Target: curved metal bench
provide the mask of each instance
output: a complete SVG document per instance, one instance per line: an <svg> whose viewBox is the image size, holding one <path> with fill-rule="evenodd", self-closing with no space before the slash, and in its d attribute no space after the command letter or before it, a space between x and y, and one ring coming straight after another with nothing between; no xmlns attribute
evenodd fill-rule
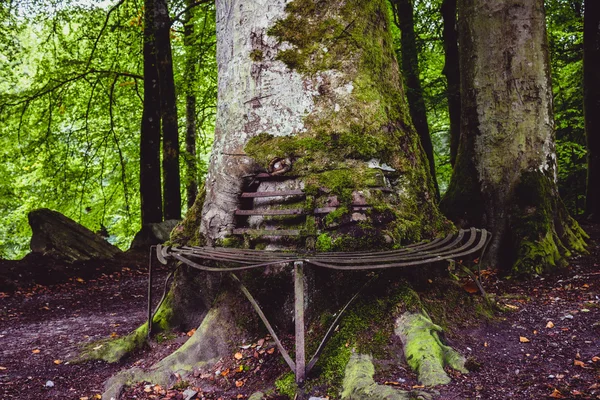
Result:
<svg viewBox="0 0 600 400"><path fill-rule="evenodd" d="M480 252L482 257L491 236L485 229L469 228L431 241L412 244L395 250L372 252L299 253L245 249L209 247L170 247L156 246L156 256L161 263L166 264L169 259L178 261L193 268L206 272L229 273L250 302L271 335L288 366L295 373L297 382L301 383L316 363L328 340L333 334L342 314L358 296L360 291L354 295L338 313L308 364L305 357L304 294L305 283L303 270L305 265L321 268L352 271L410 267L455 259ZM296 356L295 361L291 358L255 299L234 272L267 267L276 265L293 268L295 300L295 334ZM150 260L149 279L148 334L151 334L154 313L151 308L152 264ZM484 294L483 289L474 274L464 266L465 272L469 273ZM165 297L170 275L165 283L165 291L156 311Z"/></svg>

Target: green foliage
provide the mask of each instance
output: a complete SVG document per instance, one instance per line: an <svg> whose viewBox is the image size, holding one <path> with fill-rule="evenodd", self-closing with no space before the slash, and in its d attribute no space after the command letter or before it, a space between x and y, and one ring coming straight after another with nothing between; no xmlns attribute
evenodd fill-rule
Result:
<svg viewBox="0 0 600 400"><path fill-rule="evenodd" d="M95 231L105 227L110 234L109 241L125 249L139 226L139 136L143 91L142 43L143 35L143 1L91 2L83 7L80 2L65 0L48 2L14 2L0 5L0 28L4 34L0 40L0 124L0 171L5 178L0 183L0 211L3 221L0 231L0 258L18 258L27 251L30 234L26 216L30 210L41 207L54 209ZM216 78L214 5L199 6L191 22L195 27L194 36L184 44L180 20L174 21L172 37L174 67L180 109L185 109L184 82L186 49L192 47L198 60L199 75L190 89L198 99L196 110L199 141L198 145L199 175L205 174L214 123L216 96ZM172 5L171 15L178 15L186 5L180 3ZM181 167L189 154L182 152ZM185 123L179 123L183 139Z"/></svg>
<svg viewBox="0 0 600 400"><path fill-rule="evenodd" d="M583 107L583 0L546 0L546 6L548 35L550 48L555 122L556 130L558 165L559 169L558 184L561 196L572 215L577 215L583 212L586 177L585 141Z"/></svg>
<svg viewBox="0 0 600 400"><path fill-rule="evenodd" d="M291 372L287 372L275 381L275 385L280 394L287 396L291 399L295 398L297 387L294 374Z"/></svg>

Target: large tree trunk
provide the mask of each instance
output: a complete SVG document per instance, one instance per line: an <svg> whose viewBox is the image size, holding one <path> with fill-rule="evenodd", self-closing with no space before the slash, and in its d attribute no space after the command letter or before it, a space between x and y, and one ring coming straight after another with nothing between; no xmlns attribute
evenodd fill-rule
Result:
<svg viewBox="0 0 600 400"><path fill-rule="evenodd" d="M143 48L144 58L144 105L141 125L140 144L140 192L142 225L162 221L162 206L160 160L160 98L154 26L155 22L154 0L146 0L144 11L144 44Z"/></svg>
<svg viewBox="0 0 600 400"><path fill-rule="evenodd" d="M240 203L240 195L255 174L266 171L271 172L275 161L281 159L290 164L288 174L298 177L286 187L302 188L315 194L314 205L324 204L331 195L348 204L359 193L371 204L382 204L372 215L372 221L380 221L370 231L368 240L378 243L398 244L435 235L447 229L435 205L435 190L417 134L408 122L408 110L402 93L397 63L394 58L384 1L322 2L318 7L311 1L297 0L284 7L284 2L263 0L250 3L231 1L218 2L217 19L219 82L219 96L215 140L206 185L206 199L202 213L201 231L210 245L230 236L236 226L234 212ZM342 237L350 239L349 235L332 232L333 242ZM381 186L391 191L382 197ZM357 247L366 245L359 239L354 241ZM269 184L263 184L258 190L267 190ZM336 14L338 18L329 18L328 13Z"/></svg>
<svg viewBox="0 0 600 400"><path fill-rule="evenodd" d="M485 0L460 0L459 7L460 60L462 105L462 119L460 147L450 187L442 202L442 206L447 215L460 224L482 226L491 230L494 236L488 252L488 262L499 267L510 267L519 272L540 272L547 268L566 264L566 258L574 251L585 252L584 233L567 212L558 194L556 183L556 158L554 146L552 103L543 1Z"/></svg>
<svg viewBox="0 0 600 400"><path fill-rule="evenodd" d="M420 79L418 57L418 52L414 27L414 19L413 0L390 0L393 8L397 25L401 32L401 64L404 80L406 84L406 95L410 112L411 119L418 134L429 163L429 168L434 184L437 197L439 201L439 190L437 182L433 147L428 125L426 109Z"/></svg>
<svg viewBox="0 0 600 400"><path fill-rule="evenodd" d="M588 156L588 168L586 202L585 212L589 218L595 221L600 221L600 1L586 0L584 13L584 109Z"/></svg>
<svg viewBox="0 0 600 400"><path fill-rule="evenodd" d="M179 141L175 86L174 82L170 30L171 25L166 0L154 0L155 14L155 33L157 53L157 63L159 79L162 132L162 151L164 214L164 219L181 219L181 203L179 157Z"/></svg>
<svg viewBox="0 0 600 400"><path fill-rule="evenodd" d="M185 157L186 163L186 192L187 208L191 209L198 194L198 177L196 149L196 96L194 87L197 74L197 65L195 51L197 47L195 44L197 40L194 32L194 18L195 8L193 0L186 0L186 7L184 27L185 65L185 71L184 82L186 101L186 133L185 137L186 151Z"/></svg>
<svg viewBox="0 0 600 400"><path fill-rule="evenodd" d="M443 34L445 57L445 62L443 72L446 77L447 83L447 92L450 127L450 163L454 167L458 150L460 135L461 102L460 97L460 79L459 56L458 40L457 21L457 0L444 0L441 7L441 12L443 20Z"/></svg>

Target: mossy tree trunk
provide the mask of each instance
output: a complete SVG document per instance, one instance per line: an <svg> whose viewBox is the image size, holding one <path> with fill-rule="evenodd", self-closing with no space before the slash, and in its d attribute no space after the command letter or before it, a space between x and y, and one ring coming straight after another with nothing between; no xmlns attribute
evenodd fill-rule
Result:
<svg viewBox="0 0 600 400"><path fill-rule="evenodd" d="M600 2L591 0L586 0L584 15L584 103L585 125L588 154L588 168L586 202L586 213L589 218L595 221L600 221Z"/></svg>
<svg viewBox="0 0 600 400"><path fill-rule="evenodd" d="M558 194L556 183L556 158L554 146L554 125L552 111L552 94L549 76L548 52L543 1L487 0L458 0L459 23L462 118L460 146L449 190L442 201L442 208L450 218L462 225L482 226L491 230L494 235L487 254L487 263L525 273L539 273L550 267L565 265L566 259L572 251L585 252L584 233L567 212Z"/></svg>
<svg viewBox="0 0 600 400"><path fill-rule="evenodd" d="M418 136L410 123L397 63L394 57L385 1L381 0L322 1L296 0L286 5L283 1L263 0L257 2L225 1L217 2L217 23L219 80L217 121L214 144L206 185L206 199L202 213L201 232L209 244L221 243L235 227L234 210L239 207L239 196L254 175L260 172L272 172L277 159L286 164L286 174L296 176L295 186L315 194L315 207L324 204L333 194L343 206L359 194L370 204L379 205L372 214L368 238L374 243L398 244L435 236L450 229L435 205L435 190ZM332 231L334 244L344 234ZM362 244L354 241L354 248Z"/></svg>

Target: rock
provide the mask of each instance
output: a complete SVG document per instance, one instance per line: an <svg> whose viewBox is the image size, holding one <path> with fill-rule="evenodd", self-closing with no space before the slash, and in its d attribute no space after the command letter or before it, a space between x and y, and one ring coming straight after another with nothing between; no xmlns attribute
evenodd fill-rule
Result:
<svg viewBox="0 0 600 400"><path fill-rule="evenodd" d="M265 398L263 393L261 392L255 392L250 396L248 400L263 400Z"/></svg>
<svg viewBox="0 0 600 400"><path fill-rule="evenodd" d="M29 223L33 231L30 247L32 252L50 256L67 262L86 261L92 259L111 259L122 251L109 243L100 236L69 218L55 211L47 209L32 210L28 215Z"/></svg>
<svg viewBox="0 0 600 400"><path fill-rule="evenodd" d="M163 243L169 240L171 232L177 225L181 221L177 220L168 220L158 223L144 224L139 232L135 236L130 247L130 250L138 250L147 249L149 246Z"/></svg>
<svg viewBox="0 0 600 400"><path fill-rule="evenodd" d="M48 380L45 385L45 387L50 388L54 387L55 385L53 381L49 380Z"/></svg>
<svg viewBox="0 0 600 400"><path fill-rule="evenodd" d="M183 392L183 396L184 400L190 400L194 398L197 394L198 392L191 389L187 389Z"/></svg>

